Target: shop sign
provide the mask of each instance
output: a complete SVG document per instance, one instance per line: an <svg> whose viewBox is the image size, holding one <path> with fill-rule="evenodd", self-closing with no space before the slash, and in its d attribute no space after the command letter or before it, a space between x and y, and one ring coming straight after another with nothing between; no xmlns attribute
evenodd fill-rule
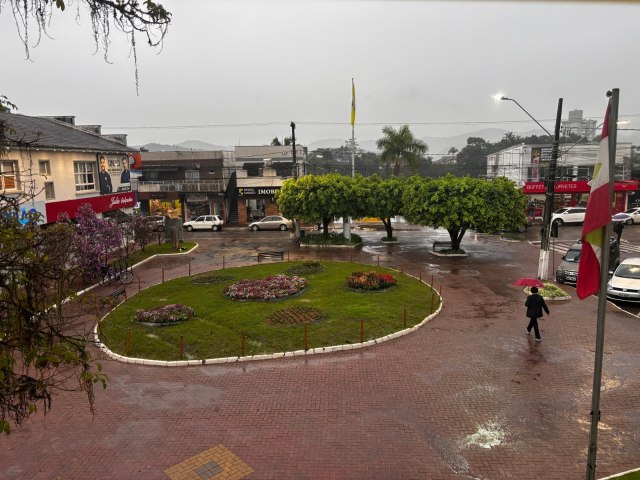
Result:
<svg viewBox="0 0 640 480"><path fill-rule="evenodd" d="M86 203L90 204L93 210L97 213L125 208L134 207L136 203L135 193L129 192L123 192L114 194L97 196L57 202L52 202L46 203L46 214L47 222L55 222L59 214L65 212L73 219L76 215L77 211L80 206Z"/></svg>
<svg viewBox="0 0 640 480"><path fill-rule="evenodd" d="M531 152L531 164L545 163L549 163L552 157L552 147L532 147Z"/></svg>
<svg viewBox="0 0 640 480"><path fill-rule="evenodd" d="M588 181L557 181L555 184L555 193L561 194L566 193L590 193L590 186ZM544 194L546 191L546 187L545 182L526 182L523 188L523 194ZM629 181L618 181L614 182L614 191L633 191L638 190L638 182L633 180Z"/></svg>
<svg viewBox="0 0 640 480"><path fill-rule="evenodd" d="M240 196L259 195L272 196L282 188L279 186L274 187L244 187L238 188L238 195Z"/></svg>
<svg viewBox="0 0 640 480"><path fill-rule="evenodd" d="M207 200L207 195L205 194L187 194L186 197L186 201L188 202L195 203L199 203L206 202Z"/></svg>

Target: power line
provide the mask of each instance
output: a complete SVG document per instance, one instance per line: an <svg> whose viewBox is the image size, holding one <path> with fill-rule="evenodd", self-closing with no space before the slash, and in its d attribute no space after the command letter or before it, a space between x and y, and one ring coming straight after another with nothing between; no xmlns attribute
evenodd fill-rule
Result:
<svg viewBox="0 0 640 480"><path fill-rule="evenodd" d="M144 130L145 129L193 129L216 128L237 128L254 127L277 126L289 126L291 121L271 121L267 122L258 122L213 124L162 125L140 126L103 126L102 128L107 130L128 129ZM430 122L426 121L400 122L359 122L358 126L374 126L397 125L422 126L426 125L437 126L489 125L516 124L522 124L531 123L531 120L500 120L498 121L434 121ZM323 126L343 126L350 125L350 122L296 121L296 125ZM621 114L620 117L640 117L640 114ZM541 119L540 122L552 122L556 119Z"/></svg>

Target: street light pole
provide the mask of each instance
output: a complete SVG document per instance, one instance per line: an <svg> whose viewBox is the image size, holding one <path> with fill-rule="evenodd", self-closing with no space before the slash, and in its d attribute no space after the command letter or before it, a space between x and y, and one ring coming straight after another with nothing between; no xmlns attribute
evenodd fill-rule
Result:
<svg viewBox="0 0 640 480"><path fill-rule="evenodd" d="M543 221L541 233L541 248L538 269L538 278L542 280L547 280L549 260L550 229L551 217L554 206L555 185L560 133L563 99L559 97L551 159L549 165L545 191L545 204L543 216ZM538 125L547 135L551 136L550 132L545 128L525 109L514 99L503 96L500 99L504 101L512 101Z"/></svg>

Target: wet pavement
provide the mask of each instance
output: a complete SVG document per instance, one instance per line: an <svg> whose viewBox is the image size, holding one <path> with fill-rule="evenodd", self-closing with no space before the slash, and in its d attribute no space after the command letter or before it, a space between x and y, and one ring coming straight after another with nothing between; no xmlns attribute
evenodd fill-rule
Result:
<svg viewBox="0 0 640 480"><path fill-rule="evenodd" d="M511 284L516 278L536 275L539 250L527 242L505 242L494 236L467 234L462 244L469 257L444 258L431 254L432 240L446 235L427 229L397 231L398 244L381 245L382 231L359 231L366 243L360 249L306 249L298 247L285 232L252 232L229 229L221 232L200 232L189 235L201 244L198 249L180 257L154 259L135 269L137 278L128 288L129 293L165 279L215 268L255 263L258 249L285 249L287 259L344 259L393 267L431 281L441 290L445 306L439 316L413 334L371 348L308 357L181 368L171 368L124 364L103 357L101 361L110 380L107 390L96 392L96 414L93 419L81 394L62 392L54 398L53 411L44 417L38 413L19 430L0 438L0 479L200 479L409 479L584 478L586 470L595 343L597 298L578 301L573 288L565 287L572 300L550 303L551 315L540 320L543 340L539 345L525 334L524 292ZM597 476L601 477L640 466L640 322L610 305L607 312ZM94 294L106 295L113 287L93 289Z"/></svg>

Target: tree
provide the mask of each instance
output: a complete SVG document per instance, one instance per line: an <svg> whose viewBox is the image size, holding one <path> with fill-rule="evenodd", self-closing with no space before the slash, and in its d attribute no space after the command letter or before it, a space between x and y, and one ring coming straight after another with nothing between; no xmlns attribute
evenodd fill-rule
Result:
<svg viewBox="0 0 640 480"><path fill-rule="evenodd" d="M453 250L460 250L460 244L467 230L472 229L489 232L493 232L503 228L516 227L525 223L526 196L512 182L503 178L490 181L476 178L448 176L430 180L413 180L407 184L403 198L404 205L403 212L406 219L412 223L437 228L445 228L449 234Z"/></svg>
<svg viewBox="0 0 640 480"><path fill-rule="evenodd" d="M328 174L322 176L308 175L296 180L292 179L284 181L280 191L276 193L276 200L283 215L290 218L296 218L309 223L322 222L324 235L328 235L328 225L335 217L361 217L366 214L368 190L360 177L353 178L336 174Z"/></svg>
<svg viewBox="0 0 640 480"><path fill-rule="evenodd" d="M273 146L282 146L282 145L280 141L277 136L273 138L270 145Z"/></svg>
<svg viewBox="0 0 640 480"><path fill-rule="evenodd" d="M126 222L122 224L122 226L125 238L128 240L132 240L133 244L137 244L140 248L143 252L146 246L154 239L155 235L154 229L156 226L154 220L144 215L131 215ZM125 247L128 251L130 247ZM130 243L127 240L127 245Z"/></svg>
<svg viewBox="0 0 640 480"><path fill-rule="evenodd" d="M490 144L482 138L478 137L468 137L467 144L457 155L456 162L458 166L458 172L460 176L467 175L476 178L482 176L486 176L487 172L487 162L486 158L491 152Z"/></svg>
<svg viewBox="0 0 640 480"><path fill-rule="evenodd" d="M76 255L79 268L87 275L91 277L98 272L113 258L121 255L123 246L123 232L119 225L109 219L97 217L90 204L84 203L77 211L76 218L78 229L72 240L72 248Z"/></svg>
<svg viewBox="0 0 640 480"><path fill-rule="evenodd" d="M383 128L384 137L377 141L377 147L381 151L380 162L386 164L393 163L393 176L398 176L400 166L405 163L413 167L428 151L428 145L420 140L415 138L407 125L404 125L396 131L390 125Z"/></svg>
<svg viewBox="0 0 640 480"><path fill-rule="evenodd" d="M86 314L97 318L99 308L94 302L66 301L74 297L74 282L83 270L78 260L84 255L69 247L77 234L75 226L69 222L61 222L44 229L38 225L40 215L36 213L20 213L36 194L27 188L34 183L27 180L32 172L22 172L24 192L16 195L6 195L0 191L0 432L10 433L12 425L19 425L40 407L46 412L50 410L53 400L53 393L57 388L72 389L84 392L87 396L90 409L93 413L94 384L99 382L106 387L106 379L99 364L92 365L85 329L76 323L79 317Z"/></svg>
<svg viewBox="0 0 640 480"><path fill-rule="evenodd" d="M369 192L367 208L368 214L376 217L382 220L386 231L388 240L393 240L393 228L391 222L391 218L402 213L403 201L403 194L405 185L405 181L399 178L395 177L385 180L381 180L378 176L373 176L367 178Z"/></svg>
<svg viewBox="0 0 640 480"><path fill-rule="evenodd" d="M171 19L171 14L161 4L151 0L78 0L76 7L76 15L80 17L80 5L84 5L88 11L91 22L92 34L96 49L102 48L105 61L108 61L109 37L113 28L121 31L127 36L133 53L135 72L136 92L138 88L137 46L136 34L143 34L146 38L146 43L154 48L161 45L166 35ZM32 40L31 30L35 29L36 39L35 46L39 43L43 34L48 36L47 29L51 22L54 12L53 6L62 13L65 9L66 5L65 0L0 0L0 5L8 3L13 14L18 34L24 46L26 58L30 60L30 52Z"/></svg>

